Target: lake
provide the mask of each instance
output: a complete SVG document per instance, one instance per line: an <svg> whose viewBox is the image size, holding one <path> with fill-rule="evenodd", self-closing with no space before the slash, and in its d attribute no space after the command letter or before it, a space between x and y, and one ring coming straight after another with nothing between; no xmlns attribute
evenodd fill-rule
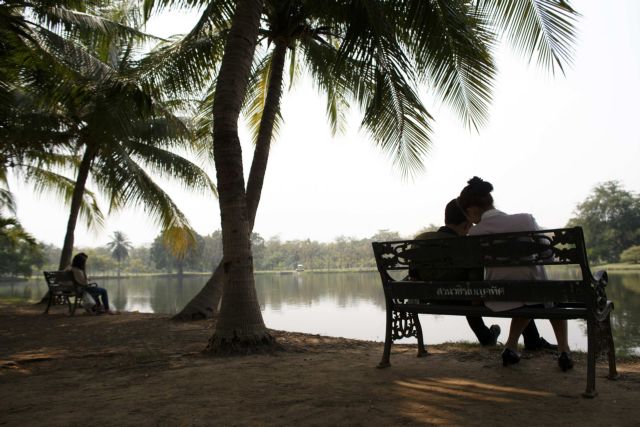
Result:
<svg viewBox="0 0 640 427"><path fill-rule="evenodd" d="M384 341L385 315L385 302L378 272L338 273L317 273L305 272L288 274L256 274L257 293L265 322L268 328L376 341ZM181 282L177 278L151 277L101 280L99 284L108 290L111 303L117 310L172 314L177 312L199 291L206 281L206 276L184 278ZM608 298L614 301L613 330L617 353L640 355L640 273L609 272ZM464 317L421 315L426 344L434 344L449 341L475 341L475 337L469 328ZM28 281L9 283L0 283L0 298L12 297L32 301L38 301L46 292L46 285L42 277ZM586 350L586 328L585 321L569 321L569 337L571 348ZM551 342L556 340L548 320L537 320L537 324L542 336ZM503 328L499 341L506 341L509 319L485 318L486 325L497 324ZM63 310L58 306L53 310Z"/></svg>

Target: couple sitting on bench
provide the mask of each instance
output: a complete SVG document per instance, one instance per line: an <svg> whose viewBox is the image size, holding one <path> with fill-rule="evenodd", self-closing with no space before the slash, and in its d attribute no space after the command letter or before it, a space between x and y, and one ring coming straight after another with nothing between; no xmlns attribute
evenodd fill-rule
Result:
<svg viewBox="0 0 640 427"><path fill-rule="evenodd" d="M523 213L510 215L495 209L492 195L493 185L477 177L473 177L462 191L459 197L449 202L445 210L445 225L436 232L429 232L418 235L415 240L435 239L471 235L479 235L509 232L541 230L532 215ZM533 319L512 318L509 334L502 355L503 365L508 366L519 362L520 358L517 348L518 338L523 335L526 350L538 350L542 349L559 350L558 366L564 371L571 369L573 365L568 344L567 320L550 320L559 345L552 345L539 335ZM481 280L483 276L488 280L546 280L547 276L543 266L532 266L528 267L500 267L486 268L484 272L471 270L425 270L409 271L412 278L423 281L438 280ZM498 324L487 328L481 316L467 316L468 323L482 345L495 345L500 332ZM487 302L486 306L493 311L505 311L528 305L537 305L541 303L519 302Z"/></svg>

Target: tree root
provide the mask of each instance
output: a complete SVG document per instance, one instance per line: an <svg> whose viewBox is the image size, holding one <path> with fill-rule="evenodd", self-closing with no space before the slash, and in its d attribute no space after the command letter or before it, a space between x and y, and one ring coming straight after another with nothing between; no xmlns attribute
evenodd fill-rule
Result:
<svg viewBox="0 0 640 427"><path fill-rule="evenodd" d="M276 339L268 333L259 336L245 337L240 338L235 333L233 338L221 337L215 334L211 337L208 344L203 353L215 356L236 356L258 354L273 354L278 351L284 351L284 347L277 343Z"/></svg>

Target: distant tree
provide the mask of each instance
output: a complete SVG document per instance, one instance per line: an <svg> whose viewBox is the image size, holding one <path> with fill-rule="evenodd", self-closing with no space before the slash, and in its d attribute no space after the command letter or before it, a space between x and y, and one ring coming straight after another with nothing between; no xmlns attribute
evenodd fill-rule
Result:
<svg viewBox="0 0 640 427"><path fill-rule="evenodd" d="M109 253L103 248L94 248L90 249L85 249L84 251L89 257L87 269L93 274L99 272L103 274L107 274L111 272L117 268L117 264Z"/></svg>
<svg viewBox="0 0 640 427"><path fill-rule="evenodd" d="M182 276L186 268L192 271L210 271L210 260L205 256L208 252L206 239L194 232L193 235L185 239L186 247L175 239L181 240L181 233L168 233L165 231L155 238L150 249L150 256L155 264L156 268L170 272L175 269L178 275Z"/></svg>
<svg viewBox="0 0 640 427"><path fill-rule="evenodd" d="M18 220L14 218L7 218L0 216L0 274L16 276L23 276L27 277L31 276L33 267L41 267L44 263L45 259L44 252L35 239L28 233L24 229Z"/></svg>
<svg viewBox="0 0 640 427"><path fill-rule="evenodd" d="M386 241L401 240L401 238L398 232L385 229L380 229L382 230L378 230L376 234L374 234L371 238L372 241Z"/></svg>
<svg viewBox="0 0 640 427"><path fill-rule="evenodd" d="M622 251L632 246L640 244L640 197L635 194L624 189L618 181L609 181L596 186L588 197L582 203L578 204L574 213L574 217L569 220L568 226L581 226L584 230L590 258L598 262L608 262L617 261Z"/></svg>
<svg viewBox="0 0 640 427"><path fill-rule="evenodd" d="M416 236L423 233L430 232L434 232L436 231L441 227L439 226L431 223L427 226L422 228L417 232L415 233L415 237Z"/></svg>
<svg viewBox="0 0 640 427"><path fill-rule="evenodd" d="M111 256L117 261L118 265L117 274L119 278L121 271L122 260L123 261L129 256L129 252L133 247L131 243L128 239L125 234L119 231L115 231L112 236L112 240L108 242L106 246L111 252Z"/></svg>
<svg viewBox="0 0 640 427"><path fill-rule="evenodd" d="M623 262L636 264L640 264L640 245L636 245L629 248L623 251L620 256L620 260Z"/></svg>

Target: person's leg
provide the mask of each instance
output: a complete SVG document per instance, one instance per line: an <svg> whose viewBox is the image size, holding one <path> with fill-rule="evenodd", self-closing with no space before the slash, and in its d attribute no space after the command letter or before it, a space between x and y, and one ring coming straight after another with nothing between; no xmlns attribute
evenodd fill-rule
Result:
<svg viewBox="0 0 640 427"><path fill-rule="evenodd" d="M505 344L506 348L516 352L517 348L518 339L526 327L529 323L531 319L521 318L512 318L507 341Z"/></svg>
<svg viewBox="0 0 640 427"><path fill-rule="evenodd" d="M476 336L481 345L496 345L497 337L499 333L499 328L489 329L485 324L481 316L467 316L466 318L469 325L472 330Z"/></svg>
<svg viewBox="0 0 640 427"><path fill-rule="evenodd" d="M86 287L86 292L90 294L93 298L95 302L94 311L100 306L99 291L98 293L97 288L93 287L88 287L87 289Z"/></svg>
<svg viewBox="0 0 640 427"><path fill-rule="evenodd" d="M524 345L526 349L533 349L538 347L540 339L540 336L534 320L532 319L523 331L522 334L524 341Z"/></svg>
<svg viewBox="0 0 640 427"><path fill-rule="evenodd" d="M554 351L558 349L557 345L551 344L541 337L539 333L534 320L532 319L523 332L524 344L525 349L530 351L543 350L554 350Z"/></svg>
<svg viewBox="0 0 640 427"><path fill-rule="evenodd" d="M508 338L501 356L503 361L503 366L508 366L519 362L520 356L517 351L518 339L530 321L530 319L522 318L512 318Z"/></svg>
<svg viewBox="0 0 640 427"><path fill-rule="evenodd" d="M568 327L567 320L550 320L558 343L558 350L560 353L564 352L569 353L568 334Z"/></svg>
<svg viewBox="0 0 640 427"><path fill-rule="evenodd" d="M554 330L558 344L559 355L558 360L558 365L563 372L573 368L573 361L570 355L570 351L568 343L568 329L567 320L550 320Z"/></svg>
<svg viewBox="0 0 640 427"><path fill-rule="evenodd" d="M105 288L98 287L94 288L96 289L101 298L101 302L103 307L106 312L110 311L107 292Z"/></svg>

